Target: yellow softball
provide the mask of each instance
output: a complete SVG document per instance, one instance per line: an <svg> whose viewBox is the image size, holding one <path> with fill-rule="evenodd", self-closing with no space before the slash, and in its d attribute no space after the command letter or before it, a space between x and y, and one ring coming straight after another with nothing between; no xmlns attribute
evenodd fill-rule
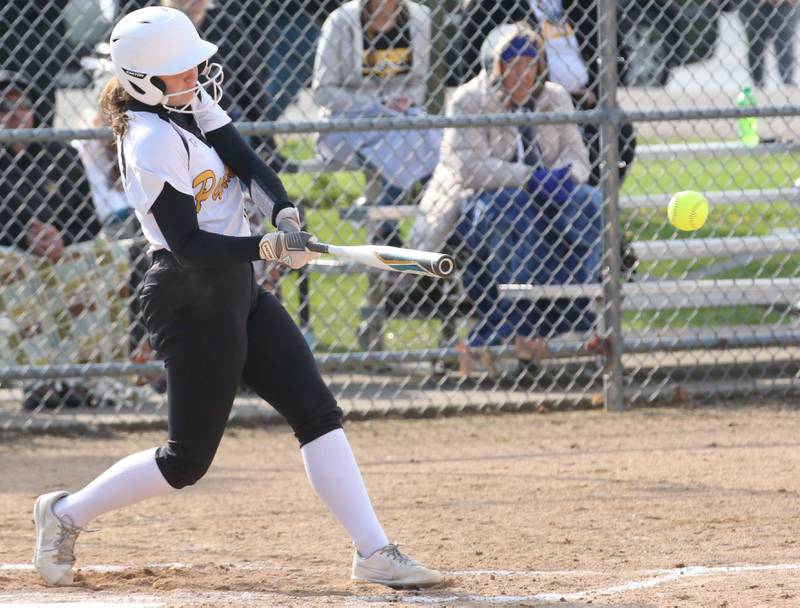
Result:
<svg viewBox="0 0 800 608"><path fill-rule="evenodd" d="M701 193L694 191L682 191L673 195L669 203L667 212L670 223L680 230L687 231L692 231L701 228L707 219L709 208L707 199Z"/></svg>

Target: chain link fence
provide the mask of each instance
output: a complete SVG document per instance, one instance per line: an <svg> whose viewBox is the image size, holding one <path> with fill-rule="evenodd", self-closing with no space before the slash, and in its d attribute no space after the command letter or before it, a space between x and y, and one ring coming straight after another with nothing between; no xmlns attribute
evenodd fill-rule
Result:
<svg viewBox="0 0 800 608"><path fill-rule="evenodd" d="M262 158L278 172L319 240L340 244L376 243L448 251L458 262L451 282L384 273L327 258L294 273L256 264L262 286L278 294L303 331L343 407L352 417L401 411L436 412L591 403L617 409L633 403L796 389L799 303L797 193L800 92L796 86L797 3L791 1L619 0L615 3L562 0L404 2L392 0L317 1L174 0L161 3L187 11L204 38L217 44L225 75L223 105ZM152 3L91 0L28 2L9 0L1 6L0 227L0 427L163 421L166 412L164 371L140 318L137 291L149 263L147 248L121 187L110 134L97 111L97 93L110 76L107 36L120 15ZM707 225L693 232L679 232L666 221L669 196L682 189L704 192L712 207ZM511 44L494 28L524 21L533 33L533 48ZM268 409L243 386L233 416L269 416ZM253 230L268 229L253 211Z"/></svg>

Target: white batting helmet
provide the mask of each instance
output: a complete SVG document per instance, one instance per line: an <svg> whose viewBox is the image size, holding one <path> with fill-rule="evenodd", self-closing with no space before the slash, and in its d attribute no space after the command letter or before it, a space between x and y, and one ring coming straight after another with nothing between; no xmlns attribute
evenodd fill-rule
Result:
<svg viewBox="0 0 800 608"><path fill-rule="evenodd" d="M148 7L131 12L120 20L113 29L110 39L111 59L115 74L124 88L133 98L146 104L166 106L169 97L186 93L192 90L196 93L201 86L212 85L211 96L216 103L221 97L222 67L218 64L209 64L208 60L219 50L216 45L201 39L193 23L182 11L165 7ZM158 76L179 74L190 69L198 65L200 75L206 78L205 82L199 82L191 89L165 96L165 84ZM168 107L172 111L191 112L188 104L182 108Z"/></svg>

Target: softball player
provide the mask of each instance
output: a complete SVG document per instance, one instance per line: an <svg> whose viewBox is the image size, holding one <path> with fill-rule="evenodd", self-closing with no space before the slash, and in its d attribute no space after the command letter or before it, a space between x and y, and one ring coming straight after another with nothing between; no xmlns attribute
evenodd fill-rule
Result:
<svg viewBox="0 0 800 608"><path fill-rule="evenodd" d="M275 297L256 286L251 261L262 259L298 269L318 255L304 249L312 236L300 230L299 216L278 178L245 143L218 102L221 95L222 67L208 62L218 47L201 39L190 20L178 10L153 6L132 12L118 23L111 34L111 53L116 77L105 87L100 104L117 138L119 163L127 195L150 245L153 262L145 277L142 294L145 321L155 348L163 355L167 367L169 437L166 445L125 457L75 494L59 491L41 495L33 506L37 540L33 563L49 585L72 584L75 540L90 520L109 511L196 483L209 468L224 430L239 382L243 380L287 419L299 441L307 475L313 488L351 537L355 546L351 578L398 587L418 587L440 583L442 575L406 557L389 541L377 519L342 426L342 412L316 369L314 359L298 328ZM242 185L279 230L261 237L249 236Z"/></svg>

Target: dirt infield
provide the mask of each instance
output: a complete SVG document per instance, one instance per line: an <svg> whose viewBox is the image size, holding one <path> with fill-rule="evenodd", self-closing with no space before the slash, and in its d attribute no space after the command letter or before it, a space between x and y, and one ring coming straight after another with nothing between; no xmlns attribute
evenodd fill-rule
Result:
<svg viewBox="0 0 800 608"><path fill-rule="evenodd" d="M90 602L142 606L376 606L403 603L431 605L628 606L797 607L800 603L800 409L772 405L755 408L643 410L611 415L599 411L358 422L346 427L377 509L391 538L399 539L412 555L448 572L447 586L426 592L398 592L348 581L351 548L345 534L329 516L307 484L296 443L286 428L231 429L208 476L196 487L101 517L78 541L78 585L65 589L46 589L28 565L32 548L30 509L37 493L60 488L75 489L125 454L159 444L161 433L125 434L100 439L18 435L2 439L0 451L0 603Z"/></svg>

